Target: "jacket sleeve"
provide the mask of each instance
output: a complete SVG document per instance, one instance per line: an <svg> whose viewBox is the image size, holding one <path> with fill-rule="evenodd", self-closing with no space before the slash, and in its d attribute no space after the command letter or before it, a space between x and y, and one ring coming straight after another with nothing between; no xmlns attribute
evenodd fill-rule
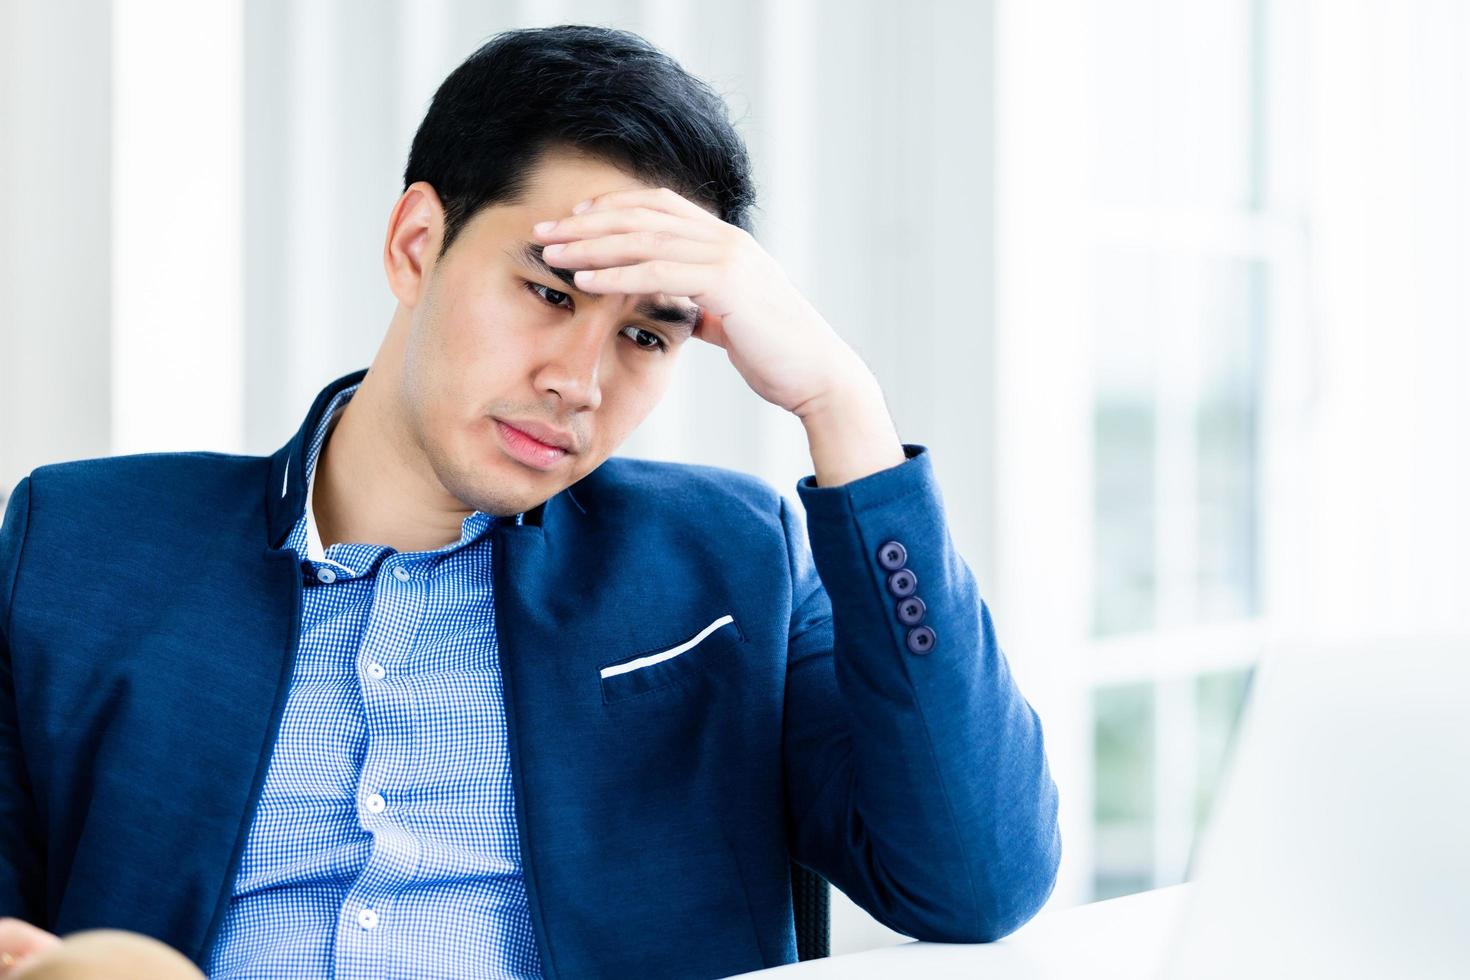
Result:
<svg viewBox="0 0 1470 980"><path fill-rule="evenodd" d="M42 925L44 876L34 805L19 744L18 713L12 674L11 624L16 580L28 526L32 478L22 479L9 499L0 532L0 916L12 916Z"/></svg>
<svg viewBox="0 0 1470 980"><path fill-rule="evenodd" d="M1053 891L1060 854L1057 789L1048 770L1039 718L1015 686L972 572L953 547L926 447L905 444L906 462L843 485L822 489L809 475L796 485L810 527L808 550L800 521L783 499L781 510L793 587L783 738L787 831L794 860L822 875L880 922L903 934L925 941L986 942L1004 937L1033 917ZM920 622L902 623L879 549L891 541L903 549L884 549L889 565L902 556L923 606ZM910 631L925 625L934 633L926 653L910 649Z"/></svg>

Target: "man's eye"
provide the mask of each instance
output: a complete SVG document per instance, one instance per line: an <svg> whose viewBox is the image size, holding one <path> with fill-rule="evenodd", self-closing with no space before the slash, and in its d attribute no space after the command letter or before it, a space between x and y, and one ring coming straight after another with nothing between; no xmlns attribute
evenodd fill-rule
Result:
<svg viewBox="0 0 1470 980"><path fill-rule="evenodd" d="M630 330L642 335L653 342L649 344L640 343L636 336L629 335L640 349L655 352L661 353L667 350L667 344L658 335L634 326L628 326L625 331Z"/></svg>
<svg viewBox="0 0 1470 980"><path fill-rule="evenodd" d="M662 353L668 350L668 344L656 334L635 326L623 328L630 338L639 349L657 353ZM532 293L551 305L570 310L571 305L563 306L556 298L565 299L570 305L571 297L564 293L531 281L526 281L525 286ZM642 335L644 339L641 343L637 333ZM636 334L628 334L628 330L636 331Z"/></svg>
<svg viewBox="0 0 1470 980"><path fill-rule="evenodd" d="M524 284L530 291L551 305L561 307L561 303L556 298L566 299L570 304L571 297L567 294L544 286L538 283L528 281ZM545 295L539 292L545 290ZM567 306L561 308L571 308Z"/></svg>

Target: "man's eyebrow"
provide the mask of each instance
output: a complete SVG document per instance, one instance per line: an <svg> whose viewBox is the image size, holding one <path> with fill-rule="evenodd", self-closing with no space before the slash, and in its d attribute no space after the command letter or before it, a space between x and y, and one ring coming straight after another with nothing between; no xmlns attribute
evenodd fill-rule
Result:
<svg viewBox="0 0 1470 980"><path fill-rule="evenodd" d="M666 304L644 298L637 305L634 312L653 321L675 328L675 332L687 335L692 334L700 317L700 309L696 306L683 307L671 304ZM510 256L533 270L552 277L566 285L569 291L580 296L606 295L585 293L576 286L574 276L575 270L550 266L543 256L544 244L522 240L518 249L509 250Z"/></svg>

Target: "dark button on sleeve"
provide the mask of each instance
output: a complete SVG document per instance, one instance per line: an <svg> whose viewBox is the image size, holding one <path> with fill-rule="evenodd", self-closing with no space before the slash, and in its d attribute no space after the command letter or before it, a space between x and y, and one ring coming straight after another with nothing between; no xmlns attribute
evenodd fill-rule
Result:
<svg viewBox="0 0 1470 980"><path fill-rule="evenodd" d="M899 601L896 608L898 618L904 625L913 626L920 623L924 615L926 607L922 600L916 596L910 596Z"/></svg>
<svg viewBox="0 0 1470 980"><path fill-rule="evenodd" d="M916 575L910 570L904 568L893 572L888 578L887 586L892 595L899 598L904 598L913 594L916 589L917 583Z"/></svg>
<svg viewBox="0 0 1470 980"><path fill-rule="evenodd" d="M909 630L907 637L907 645L910 651L916 654L927 654L932 650L937 641L937 637L934 631L928 626L917 626Z"/></svg>
<svg viewBox="0 0 1470 980"><path fill-rule="evenodd" d="M878 560L880 565L885 571L893 572L905 566L907 555L906 550L902 544L894 539L883 544L878 551Z"/></svg>

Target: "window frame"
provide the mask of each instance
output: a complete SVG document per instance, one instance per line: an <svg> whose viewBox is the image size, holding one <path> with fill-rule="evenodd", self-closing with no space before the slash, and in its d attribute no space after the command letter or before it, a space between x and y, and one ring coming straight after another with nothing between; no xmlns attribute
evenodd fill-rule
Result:
<svg viewBox="0 0 1470 980"><path fill-rule="evenodd" d="M1184 880L1195 835L1194 792L1198 779L1196 679L1214 671L1251 668L1277 631L1294 579L1303 571L1291 531L1311 515L1290 484L1300 475L1311 392L1307 233L1302 201L1294 196L1307 154L1300 128L1292 127L1308 82L1298 56L1306 30L1304 8L1249 0L1243 5L1251 18L1255 201L1251 211L1104 203L1091 197L1088 20L1097 10L1085 0L1001 0L997 8L997 539L995 596L1022 686L1042 718L1054 777L1062 788L1061 819L1066 852L1051 903L1063 906L1091 900L1095 849L1092 697L1102 687L1141 682L1153 685L1153 731L1171 734L1155 741L1153 885ZM1155 563L1159 573L1155 629L1103 637L1092 636L1094 350L1088 284L1096 249L1120 244L1183 258L1231 258L1260 262L1264 271L1256 456L1256 615L1225 622L1195 625L1184 590L1161 587L1193 569L1197 506L1195 409L1199 404L1198 339L1192 330L1159 347L1155 402L1159 428L1156 438ZM1168 301L1177 310L1200 310L1196 283L1185 281Z"/></svg>

